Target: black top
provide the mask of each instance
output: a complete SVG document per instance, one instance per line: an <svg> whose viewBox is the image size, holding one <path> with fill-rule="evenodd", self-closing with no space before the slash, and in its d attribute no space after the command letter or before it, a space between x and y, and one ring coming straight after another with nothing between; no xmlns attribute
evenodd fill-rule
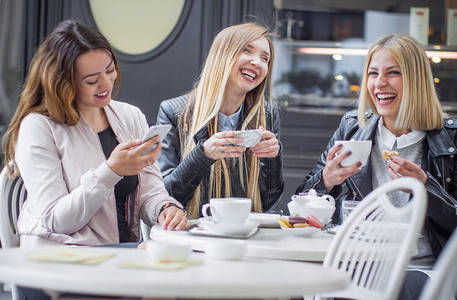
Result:
<svg viewBox="0 0 457 300"><path fill-rule="evenodd" d="M133 192L137 188L138 184L138 175L133 175L131 176L125 176L116 184L114 189L116 201L117 214L119 237L120 242L130 242L130 239L127 227L128 224L126 210L127 212L127 196ZM108 128L98 133L101 144L106 158L108 158L115 147L119 144L113 131L110 126Z"/></svg>

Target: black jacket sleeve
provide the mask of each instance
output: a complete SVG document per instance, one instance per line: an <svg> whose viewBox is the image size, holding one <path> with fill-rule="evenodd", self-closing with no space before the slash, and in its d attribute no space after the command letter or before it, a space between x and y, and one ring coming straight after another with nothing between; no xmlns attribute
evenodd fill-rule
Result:
<svg viewBox="0 0 457 300"><path fill-rule="evenodd" d="M206 174L209 174L211 166L215 161L209 158L204 154L201 140L187 157L182 159L180 134L178 126L178 116L188 96L182 96L162 102L159 108L157 119L157 124L172 124L172 128L162 142L162 148L160 152L158 160L164 180L166 188L170 195L180 202L185 205L188 200L191 199L196 189Z"/></svg>
<svg viewBox="0 0 457 300"><path fill-rule="evenodd" d="M281 195L282 195L284 187L284 182L282 168L282 145L280 141L280 147L279 154L274 158L264 158L260 159L260 167L259 182L262 204L263 211L275 211L279 204ZM271 107L266 105L266 110L271 109L271 113L266 113L266 121L270 130L275 134L279 142L280 140L280 115L278 110L275 106Z"/></svg>

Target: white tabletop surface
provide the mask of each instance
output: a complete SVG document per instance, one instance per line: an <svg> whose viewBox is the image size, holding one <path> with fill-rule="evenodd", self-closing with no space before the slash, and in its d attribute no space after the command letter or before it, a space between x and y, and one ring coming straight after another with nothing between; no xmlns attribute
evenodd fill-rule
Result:
<svg viewBox="0 0 457 300"><path fill-rule="evenodd" d="M309 237L305 237L288 234L283 229L269 228L260 228L256 234L246 239L247 247L245 255L250 257L309 261L322 262L334 236L324 231L319 232ZM158 241L170 241L172 240L189 242L194 250L205 251L205 244L212 242L217 242L217 240L224 240L225 238L198 236L192 235L185 231L166 231L157 225L151 228L150 239Z"/></svg>
<svg viewBox="0 0 457 300"><path fill-rule="evenodd" d="M337 270L325 268L315 263L247 258L236 261L207 259L203 253L193 253L191 258L204 260L202 264L196 265L177 271L162 271L146 269L128 269L119 267L119 263L145 258L147 254L146 250L113 248L101 248L97 247L90 250L116 254L115 257L96 265L89 265L62 263L50 263L29 261L24 258L29 251L18 248L0 250L0 281L41 289L105 295L130 296L204 298L253 298L266 297L270 298L283 297L301 297L301 295L332 291L343 288L348 284L350 279L348 275Z"/></svg>

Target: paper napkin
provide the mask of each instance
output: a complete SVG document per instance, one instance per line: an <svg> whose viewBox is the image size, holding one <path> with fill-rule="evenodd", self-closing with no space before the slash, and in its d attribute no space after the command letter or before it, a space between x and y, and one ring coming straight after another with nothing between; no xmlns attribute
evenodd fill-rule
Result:
<svg viewBox="0 0 457 300"><path fill-rule="evenodd" d="M61 247L55 248L42 250L29 253L27 257L28 260L48 262L72 263L91 264L97 264L102 262L110 258L115 256L115 254L105 253L100 252L96 251L90 251L83 249L75 247Z"/></svg>
<svg viewBox="0 0 457 300"><path fill-rule="evenodd" d="M143 269L166 270L179 270L190 266L195 265L202 263L202 260L185 260L181 261L165 260L156 260L152 258L145 258L143 259L127 262L120 264L120 268L138 268Z"/></svg>

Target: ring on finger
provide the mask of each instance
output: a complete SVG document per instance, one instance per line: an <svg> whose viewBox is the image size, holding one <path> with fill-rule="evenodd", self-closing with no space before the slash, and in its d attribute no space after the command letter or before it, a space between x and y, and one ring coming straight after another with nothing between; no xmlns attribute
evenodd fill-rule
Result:
<svg viewBox="0 0 457 300"><path fill-rule="evenodd" d="M338 174L338 177L343 177L343 173L341 169L339 169L337 170Z"/></svg>
<svg viewBox="0 0 457 300"><path fill-rule="evenodd" d="M149 161L147 161L147 165L150 166L151 166L151 162Z"/></svg>
<svg viewBox="0 0 457 300"><path fill-rule="evenodd" d="M225 152L225 146L223 145L219 147L221 147L221 152Z"/></svg>

